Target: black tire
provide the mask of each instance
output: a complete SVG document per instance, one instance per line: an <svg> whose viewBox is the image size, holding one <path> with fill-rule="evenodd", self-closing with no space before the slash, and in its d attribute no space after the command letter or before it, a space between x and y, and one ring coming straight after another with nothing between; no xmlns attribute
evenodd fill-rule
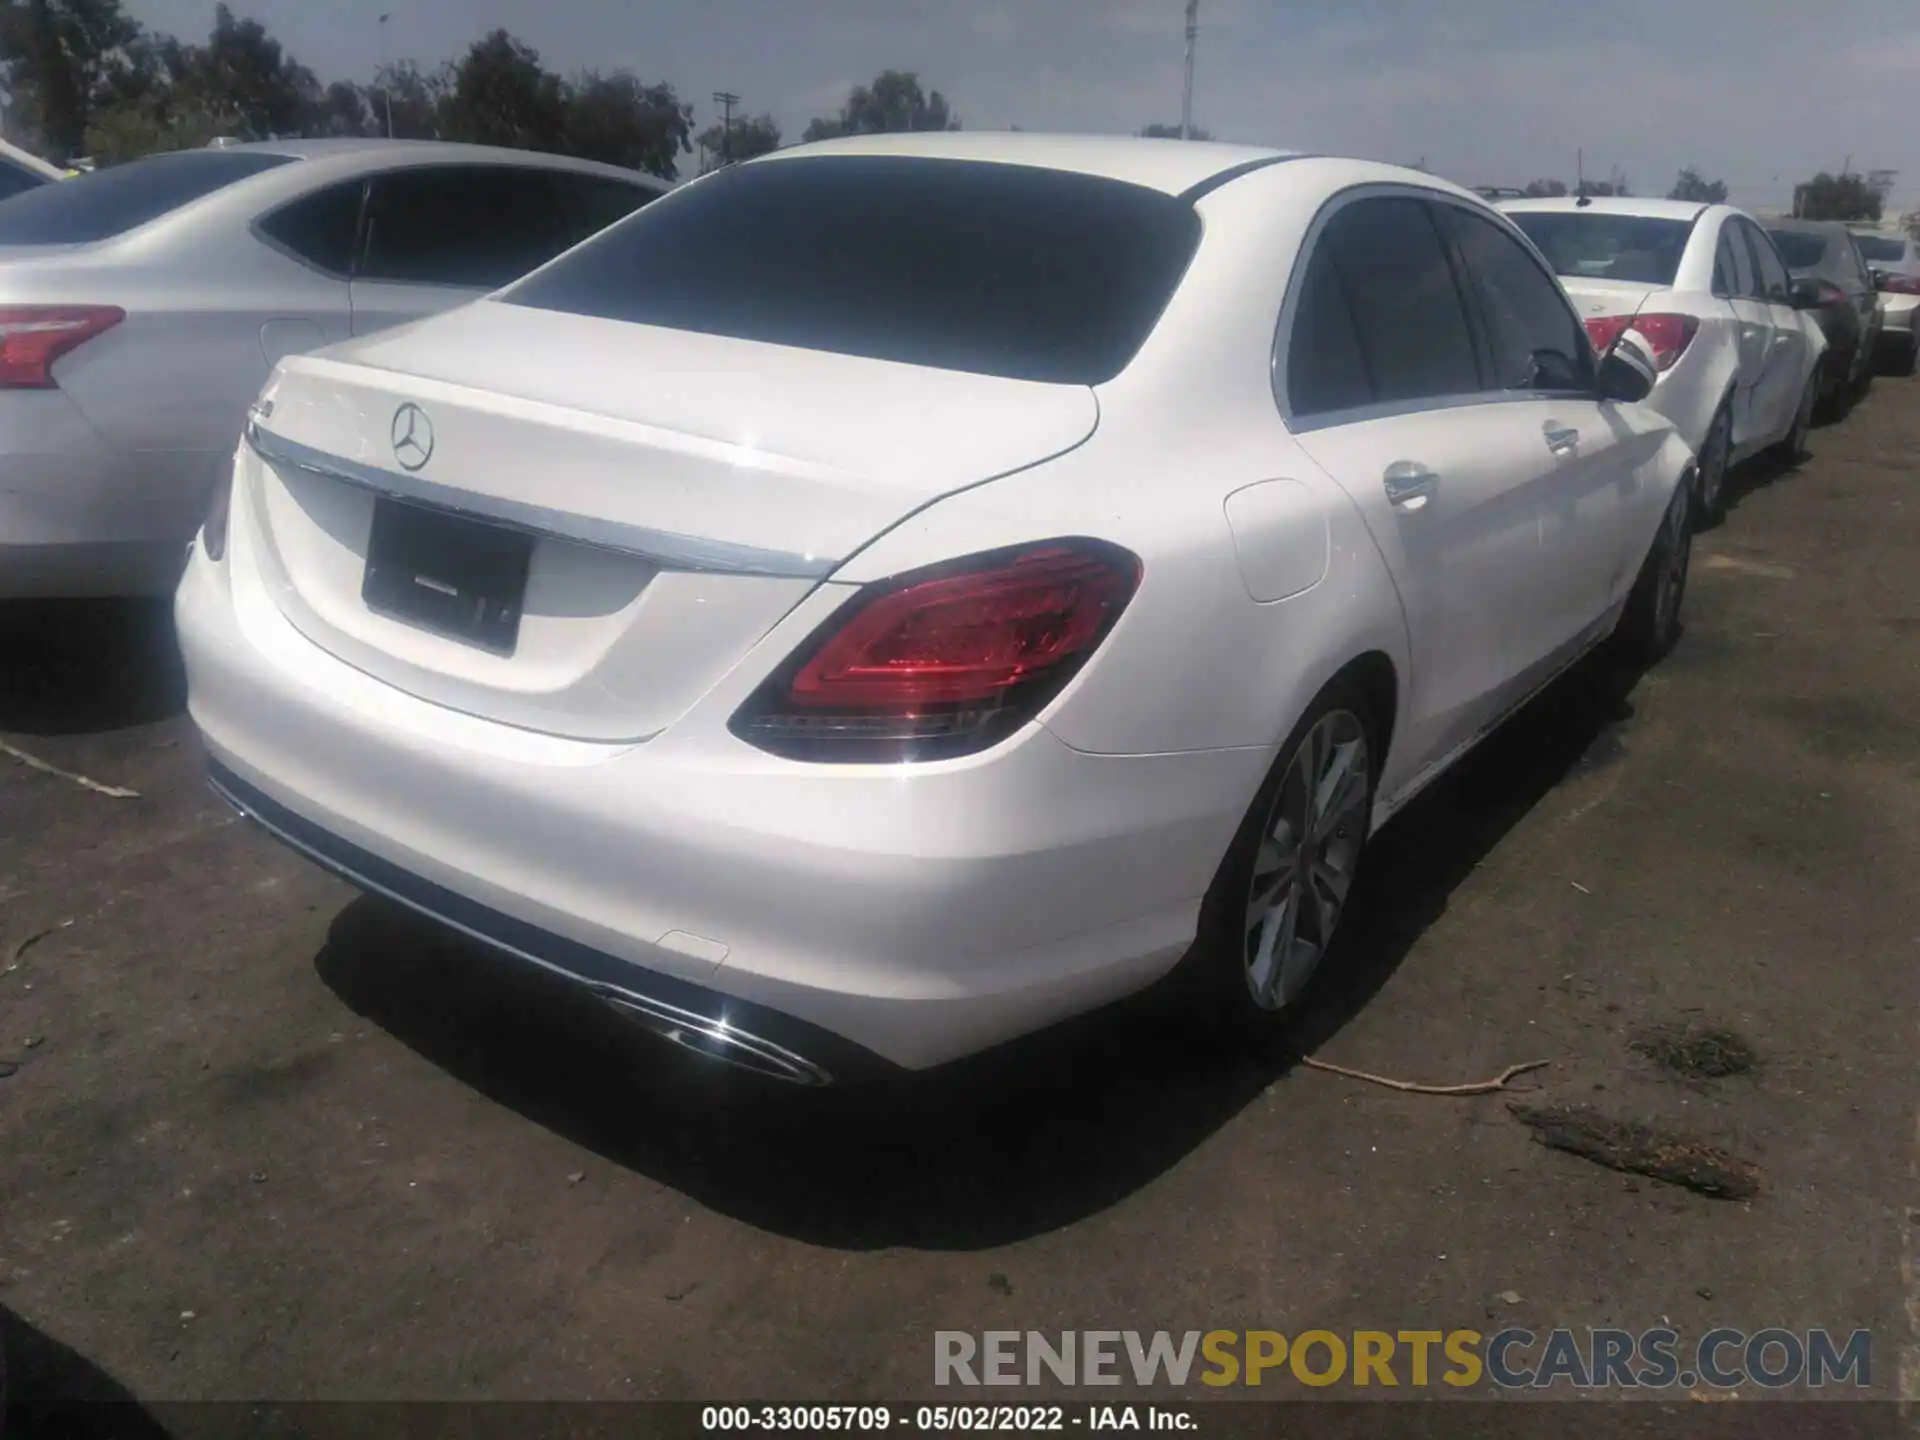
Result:
<svg viewBox="0 0 1920 1440"><path fill-rule="evenodd" d="M1664 658L1678 640L1682 627L1680 618L1690 563L1693 526L1691 516L1694 488L1690 480L1676 490L1637 577L1613 636L1622 660L1636 667L1647 667Z"/></svg>
<svg viewBox="0 0 1920 1440"><path fill-rule="evenodd" d="M1714 417L1700 448L1695 484L1694 521L1698 529L1705 530L1718 525L1725 518L1726 481L1732 447L1730 404L1723 404Z"/></svg>
<svg viewBox="0 0 1920 1440"><path fill-rule="evenodd" d="M1776 445L1775 453L1788 463L1796 464L1808 457L1807 441L1823 381L1824 364L1823 360L1817 362L1807 381L1793 424L1785 438Z"/></svg>
<svg viewBox="0 0 1920 1440"><path fill-rule="evenodd" d="M1383 753L1378 724L1366 690L1350 680L1335 680L1315 699L1281 748L1222 861L1203 902L1195 944L1183 963L1187 992L1197 1014L1216 1032L1225 1031L1239 1044L1263 1045L1278 1035L1312 989L1329 972L1328 955L1337 951L1339 925L1362 857ZM1357 791L1337 785L1321 818L1329 827L1285 858L1280 828L1310 817L1314 786L1305 785L1304 770L1323 762L1306 748L1311 737L1317 749L1331 739L1331 759L1348 747L1347 773L1355 777ZM1264 973L1272 982L1264 999L1255 995L1262 941L1273 962ZM1328 921L1329 873L1340 876L1339 893ZM1269 923L1254 925L1256 903L1267 899ZM1280 912L1290 887L1293 896L1291 925ZM1293 939L1286 957L1280 957L1281 936Z"/></svg>
<svg viewBox="0 0 1920 1440"><path fill-rule="evenodd" d="M1848 416L1857 397L1851 377L1853 354L1850 350L1843 356L1828 356L1822 376L1833 373L1837 377L1828 391L1816 403L1814 418L1820 424L1838 423Z"/></svg>

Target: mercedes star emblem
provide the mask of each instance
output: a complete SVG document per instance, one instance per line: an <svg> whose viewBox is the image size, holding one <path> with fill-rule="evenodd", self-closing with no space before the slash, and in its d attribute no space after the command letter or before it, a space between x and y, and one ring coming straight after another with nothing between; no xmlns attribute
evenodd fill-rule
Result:
<svg viewBox="0 0 1920 1440"><path fill-rule="evenodd" d="M405 403L395 411L390 429L390 440L396 459L403 469L410 472L417 471L428 462L434 450L434 432L431 422L417 404Z"/></svg>

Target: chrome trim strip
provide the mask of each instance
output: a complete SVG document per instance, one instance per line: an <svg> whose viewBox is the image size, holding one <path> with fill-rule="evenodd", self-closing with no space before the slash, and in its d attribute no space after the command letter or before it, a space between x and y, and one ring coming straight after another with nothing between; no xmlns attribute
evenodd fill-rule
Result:
<svg viewBox="0 0 1920 1440"><path fill-rule="evenodd" d="M640 557L666 569L783 578L823 579L839 565L839 557L823 558L677 534L598 519L500 497L477 494L412 475L338 457L272 433L250 419L244 436L262 460L330 478L392 498L437 507L484 521Z"/></svg>
<svg viewBox="0 0 1920 1440"><path fill-rule="evenodd" d="M826 1069L771 1041L731 1027L723 1017L716 1020L627 989L581 975L449 917L415 899L362 874L276 825L209 773L206 784L228 807L313 863L362 890L387 899L490 948L540 968L589 991L618 1010L638 1018L658 1035L700 1056L796 1084L820 1087L832 1083Z"/></svg>

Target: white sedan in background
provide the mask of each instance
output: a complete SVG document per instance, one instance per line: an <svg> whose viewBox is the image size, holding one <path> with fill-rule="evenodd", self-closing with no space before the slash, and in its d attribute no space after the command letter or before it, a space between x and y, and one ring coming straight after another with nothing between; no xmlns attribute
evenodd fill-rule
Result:
<svg viewBox="0 0 1920 1440"><path fill-rule="evenodd" d="M685 1047L798 1083L944 1062L1150 985L1176 966L1229 1032L1264 1034L1285 1018L1329 952L1367 836L1568 664L1611 634L1646 658L1673 643L1689 560L1692 455L1668 421L1644 406L1654 362L1633 336L1599 359L1564 293L1517 230L1467 190L1398 167L1202 143L965 133L847 139L778 152L695 181L493 298L405 329L283 361L263 394L177 596L177 624L214 785L240 809L334 871L582 985Z"/></svg>
<svg viewBox="0 0 1920 1440"><path fill-rule="evenodd" d="M1653 348L1662 372L1650 403L1673 421L1699 457L1697 513L1709 525L1721 517L1727 468L1776 444L1796 458L1802 453L1818 396L1826 339L1797 296L1772 239L1753 218L1734 207L1655 199L1610 198L1515 200L1500 206L1541 250L1578 306L1597 345L1603 347L1627 327L1639 332Z"/></svg>
<svg viewBox="0 0 1920 1440"><path fill-rule="evenodd" d="M168 594L252 399L279 358L453 306L513 280L661 193L664 182L610 166L523 152L430 142L292 141L163 154L36 188L0 203L0 597Z"/></svg>

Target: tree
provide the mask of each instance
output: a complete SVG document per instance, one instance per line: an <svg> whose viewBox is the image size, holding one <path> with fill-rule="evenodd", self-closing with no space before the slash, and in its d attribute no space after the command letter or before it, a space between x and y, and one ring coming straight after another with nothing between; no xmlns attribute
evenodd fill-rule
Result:
<svg viewBox="0 0 1920 1440"><path fill-rule="evenodd" d="M1624 176L1617 176L1612 179L1604 181L1581 181L1577 188L1578 194L1583 197L1626 197L1631 195Z"/></svg>
<svg viewBox="0 0 1920 1440"><path fill-rule="evenodd" d="M9 126L32 138L62 159L81 152L88 122L125 49L139 36L139 26L121 14L120 0L0 0L0 89L5 91L4 114Z"/></svg>
<svg viewBox="0 0 1920 1440"><path fill-rule="evenodd" d="M317 106L311 127L321 135L350 137L384 134L384 124L376 124L376 114L371 111L366 97L358 86L342 81L335 81L328 85Z"/></svg>
<svg viewBox="0 0 1920 1440"><path fill-rule="evenodd" d="M1551 198L1564 197L1568 192L1568 187L1561 181L1554 179L1536 179L1529 182L1524 188L1524 195L1530 198Z"/></svg>
<svg viewBox="0 0 1920 1440"><path fill-rule="evenodd" d="M670 180L678 177L678 157L691 149L692 107L681 102L670 84L643 85L631 72L621 70L611 74L583 73L565 91L565 107L559 148L568 154L645 171Z"/></svg>
<svg viewBox="0 0 1920 1440"><path fill-rule="evenodd" d="M371 85L361 91L371 114L376 134L387 135L389 114L393 138L432 139L441 137L441 114L451 88L450 65L433 72L423 72L415 61L403 60L379 68Z"/></svg>
<svg viewBox="0 0 1920 1440"><path fill-rule="evenodd" d="M1140 137L1176 139L1181 138L1180 127L1176 124L1170 125L1155 122L1142 127L1137 133ZM1188 139L1199 141L1212 140L1211 134L1199 127L1190 127Z"/></svg>
<svg viewBox="0 0 1920 1440"><path fill-rule="evenodd" d="M951 115L947 100L939 91L923 92L916 72L883 71L870 86L854 86L838 116L811 120L802 137L807 142L839 136L880 133L959 130L961 122Z"/></svg>
<svg viewBox="0 0 1920 1440"><path fill-rule="evenodd" d="M218 133L248 141L301 134L321 109L321 90L312 72L283 54L281 47L257 20L237 20L227 3L217 4L213 29L205 46L185 47L175 65L171 103L182 115L198 112L211 122Z"/></svg>
<svg viewBox="0 0 1920 1440"><path fill-rule="evenodd" d="M452 69L450 89L442 101L440 119L443 138L530 150L560 150L566 131L568 96L561 78L543 69L537 52L501 28L478 40Z"/></svg>
<svg viewBox="0 0 1920 1440"><path fill-rule="evenodd" d="M1794 215L1806 219L1848 221L1878 221L1882 213L1882 197L1859 173L1845 172L1837 175L1823 171L1794 188Z"/></svg>
<svg viewBox="0 0 1920 1440"><path fill-rule="evenodd" d="M1728 188L1724 181L1716 179L1709 180L1696 168L1689 166L1679 171L1673 186L1668 193L1668 199L1713 204L1724 204L1728 197Z"/></svg>
<svg viewBox="0 0 1920 1440"><path fill-rule="evenodd" d="M703 171L716 169L726 164L753 158L780 148L781 132L771 116L763 115L756 118L743 117L734 121L729 135L726 125L716 123L700 134L697 142L705 157Z"/></svg>

